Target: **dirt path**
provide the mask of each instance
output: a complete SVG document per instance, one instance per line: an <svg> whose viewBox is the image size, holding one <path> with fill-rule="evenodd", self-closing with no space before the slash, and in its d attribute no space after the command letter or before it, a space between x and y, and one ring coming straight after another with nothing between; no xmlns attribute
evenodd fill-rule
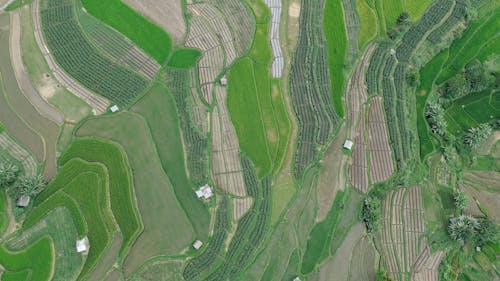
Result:
<svg viewBox="0 0 500 281"><path fill-rule="evenodd" d="M64 87L90 105L93 109L93 113L97 115L106 112L107 108L110 104L108 100L92 92L81 85L79 83L64 72L55 61L51 55L44 40L42 32L39 14L39 0L34 0L32 8L33 12L32 13L35 32L35 38L40 49L43 55L55 77Z"/></svg>
<svg viewBox="0 0 500 281"><path fill-rule="evenodd" d="M16 226L15 218L12 211L13 206L12 201L7 195L6 202L7 200L6 212L9 223L5 231L2 235L2 239L3 238L7 237L15 231L17 227Z"/></svg>
<svg viewBox="0 0 500 281"><path fill-rule="evenodd" d="M21 41L21 27L19 11L12 13L10 20L11 27L10 38L10 52L11 62L17 82L21 90L24 95L41 115L59 125L62 125L64 121L64 116L54 107L46 102L35 89L28 75L24 65L22 57L20 39Z"/></svg>

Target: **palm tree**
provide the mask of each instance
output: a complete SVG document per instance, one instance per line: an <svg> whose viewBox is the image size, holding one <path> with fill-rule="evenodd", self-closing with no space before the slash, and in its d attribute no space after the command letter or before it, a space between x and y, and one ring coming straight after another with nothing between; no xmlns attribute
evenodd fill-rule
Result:
<svg viewBox="0 0 500 281"><path fill-rule="evenodd" d="M450 224L448 228L448 231L452 239L463 242L469 241L476 234L479 227L479 223L477 219L471 216L462 215L458 217L453 219L452 219Z"/></svg>
<svg viewBox="0 0 500 281"><path fill-rule="evenodd" d="M16 179L19 171L18 167L14 164L9 162L0 162L0 187L4 187L13 183Z"/></svg>
<svg viewBox="0 0 500 281"><path fill-rule="evenodd" d="M484 124L480 124L478 127L470 128L466 134L464 139L465 143L474 149L475 149L482 145L488 138L491 134L492 130L491 126L485 123Z"/></svg>
<svg viewBox="0 0 500 281"><path fill-rule="evenodd" d="M41 192L46 185L41 175L36 175L38 176L30 177L25 177L21 178L18 184L19 192L21 196L35 196Z"/></svg>

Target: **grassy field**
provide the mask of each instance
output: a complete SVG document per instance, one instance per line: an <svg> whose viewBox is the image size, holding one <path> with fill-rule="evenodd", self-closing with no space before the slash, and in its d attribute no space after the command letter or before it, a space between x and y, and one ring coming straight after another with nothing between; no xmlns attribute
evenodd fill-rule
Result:
<svg viewBox="0 0 500 281"><path fill-rule="evenodd" d="M420 71L420 79L421 83L416 91L417 121L417 127L420 143L420 156L422 160L423 158L434 150L434 145L430 136L430 132L427 121L425 117L425 110L427 99L433 88L434 80L439 74L444 63L448 57L448 51L444 50L424 66Z"/></svg>
<svg viewBox="0 0 500 281"><path fill-rule="evenodd" d="M77 131L77 136L94 136L109 140L121 145L127 155L131 168L137 202L144 226L144 230L133 246L124 264L124 270L127 275L148 258L158 255L170 255L177 254L187 246L194 238L193 228L184 211L177 200L172 184L163 168L146 122L140 115L127 112L89 119Z"/></svg>
<svg viewBox="0 0 500 281"><path fill-rule="evenodd" d="M470 24L461 37L453 42L449 49L449 55L448 59L444 65L443 70L437 79L437 84L440 84L461 71L465 65L479 55L485 56L484 54L488 55L494 53L496 49L489 50L491 43L494 43L500 29L500 21L497 20L500 16L500 7L497 7L485 16L474 21ZM481 49L486 49L486 52L485 52Z"/></svg>
<svg viewBox="0 0 500 281"><path fill-rule="evenodd" d="M167 64L169 67L180 68L189 68L193 67L201 56L203 54L198 49L186 48L178 48L180 49L175 49Z"/></svg>
<svg viewBox="0 0 500 281"><path fill-rule="evenodd" d="M411 19L414 21L418 20L423 14L429 5L433 1L431 0L405 0L404 3L405 11L409 14Z"/></svg>
<svg viewBox="0 0 500 281"><path fill-rule="evenodd" d="M83 5L87 11L94 16L117 30L126 36L147 53L161 64L165 62L171 52L172 46L172 40L166 32L158 26L151 22L119 0L110 0L106 1L92 0L82 0Z"/></svg>
<svg viewBox="0 0 500 281"><path fill-rule="evenodd" d="M6 191L2 190L0 192L0 234L2 234L5 230L8 225L7 206L7 201L8 197L6 197L5 192Z"/></svg>
<svg viewBox="0 0 500 281"><path fill-rule="evenodd" d="M193 194L195 186L190 181L187 176L185 166L184 150L182 142L177 112L174 99L166 87L162 84L156 82L150 90L132 109L144 117L149 127L163 168L167 174L171 182L177 198L182 207L186 212L196 232L198 239L205 240L208 236L210 217L208 210L204 203L196 198Z"/></svg>
<svg viewBox="0 0 500 281"><path fill-rule="evenodd" d="M500 118L500 108L496 107L500 102L500 93L491 90L491 89L475 94L470 94L464 97L457 99L450 107L446 109L446 119L450 133L457 135L470 128L489 121Z"/></svg>
<svg viewBox="0 0 500 281"><path fill-rule="evenodd" d="M291 130L291 125L285 105L279 79L272 79L269 69L272 62L272 54L269 42L269 26L268 21L269 11L263 2L252 2L251 6L255 13L258 22L253 43L248 55L237 61L230 70L228 78L229 83L228 90L228 108L237 133L242 151L251 158L258 170L260 176L270 173L279 171L288 146Z"/></svg>
<svg viewBox="0 0 500 281"><path fill-rule="evenodd" d="M377 15L370 5L366 1L368 0L357 0L356 5L361 23L359 34L358 43L361 48L370 41L377 35L378 29Z"/></svg>
<svg viewBox="0 0 500 281"><path fill-rule="evenodd" d="M335 112L342 118L344 115L343 101L344 89L344 65L347 49L347 36L344 23L343 10L341 0L326 0L323 23L323 27L328 47L328 59L330 74L330 78L332 85L332 96Z"/></svg>
<svg viewBox="0 0 500 281"><path fill-rule="evenodd" d="M385 22L387 29L391 29L392 28L396 25L396 21L399 16L404 10L403 4L403 0L382 0L383 11Z"/></svg>
<svg viewBox="0 0 500 281"><path fill-rule="evenodd" d="M48 238L43 238L38 241L26 249L20 252L12 252L8 251L3 247L0 248L0 264L7 270L13 272L28 271L31 277L31 280L49 280L51 276L52 272L53 257L54 253L51 245L51 240ZM25 280L25 273L15 273L9 275L8 279L18 281ZM3 275L1 280L5 280Z"/></svg>

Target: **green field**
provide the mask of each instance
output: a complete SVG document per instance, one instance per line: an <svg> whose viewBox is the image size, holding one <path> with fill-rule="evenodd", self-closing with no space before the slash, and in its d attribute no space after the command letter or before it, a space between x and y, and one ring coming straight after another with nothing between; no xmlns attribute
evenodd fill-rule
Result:
<svg viewBox="0 0 500 281"><path fill-rule="evenodd" d="M387 29L390 29L396 26L396 21L399 16L404 10L403 4L403 0L382 0L383 13Z"/></svg>
<svg viewBox="0 0 500 281"><path fill-rule="evenodd" d="M193 194L195 186L189 181L186 172L185 165L184 150L182 142L178 116L174 99L169 91L163 84L155 83L148 93L131 109L144 117L148 125L164 170L167 174L171 182L178 200L182 207L186 212L194 228L199 239L207 239L210 220L210 215L207 208L203 202L197 199Z"/></svg>
<svg viewBox="0 0 500 281"><path fill-rule="evenodd" d="M356 5L361 23L359 34L358 43L361 49L362 48L376 36L378 31L378 27L377 16L374 10L368 5L367 0L357 0Z"/></svg>
<svg viewBox="0 0 500 281"><path fill-rule="evenodd" d="M424 13L427 8L432 2L432 0L404 0L405 10L409 14L412 20L415 21L419 19Z"/></svg>
<svg viewBox="0 0 500 281"><path fill-rule="evenodd" d="M457 99L450 107L446 109L446 119L449 132L455 135L458 135L470 128L478 126L479 124L488 122L492 120L500 118L500 107L496 107L500 102L500 93L496 91L487 90L480 93L473 93L461 98Z"/></svg>
<svg viewBox="0 0 500 281"><path fill-rule="evenodd" d="M178 48L180 49L175 49L167 64L169 67L180 68L189 68L193 67L201 56L203 54L198 49L186 48Z"/></svg>
<svg viewBox="0 0 500 281"><path fill-rule="evenodd" d="M51 274L53 261L52 258L54 254L51 244L51 240L48 238L42 238L28 248L18 252L11 252L0 246L0 263L8 272L14 272L13 274L8 274L8 279L18 281L25 280L26 273L14 273L27 270L32 279L29 280L49 280ZM5 280L4 275L1 280Z"/></svg>
<svg viewBox="0 0 500 281"><path fill-rule="evenodd" d="M159 63L162 64L167 60L172 48L172 40L166 32L158 26L151 22L119 0L109 0L105 1L95 0L82 0L83 5L88 12L105 23L116 29L131 40Z"/></svg>
<svg viewBox="0 0 500 281"><path fill-rule="evenodd" d="M434 150L434 145L430 136L430 131L425 115L425 111L427 100L433 89L434 80L439 74L445 61L448 59L448 50L444 50L424 66L420 71L420 77L421 83L416 92L417 122L417 126L420 143L420 156L422 160L423 158Z"/></svg>
<svg viewBox="0 0 500 281"><path fill-rule="evenodd" d="M476 56L485 54L489 55L499 50L497 48L490 49L490 46L495 46L494 42L498 42L498 36L500 28L500 22L498 19L500 16L500 7L497 7L485 16L472 22L465 31L461 37L453 42L449 49L449 55L448 59L444 65L442 71L437 80L437 84L440 84L460 72L464 68L466 64L473 60ZM483 61L486 58L482 57ZM498 43L495 45L498 47Z"/></svg>
<svg viewBox="0 0 500 281"><path fill-rule="evenodd" d="M241 150L252 159L258 170L260 176L279 171L289 143L291 127L284 101L283 92L280 85L281 81L277 79L271 79L270 66L272 62L272 54L269 42L269 26L268 21L269 11L262 2L252 4L253 10L262 13L256 15L258 23L253 43L248 56L242 58L235 63L229 72L228 81L228 99L227 103L230 115L238 136Z"/></svg>
<svg viewBox="0 0 500 281"><path fill-rule="evenodd" d="M125 151L131 167L137 205L144 225L144 230L133 245L124 264L124 269L127 275L147 259L157 255L172 255L178 253L188 245L194 238L194 230L191 223L177 200L172 183L164 170L151 135L150 129L144 119L139 115L128 111L117 114L88 119L77 131L76 135L81 137L88 136L93 136L105 139L120 145Z"/></svg>
<svg viewBox="0 0 500 281"><path fill-rule="evenodd" d="M347 49L347 36L345 28L342 4L340 0L326 0L326 4L324 12L323 25L323 29L327 43L328 49L328 59L330 75L330 79L332 84L332 98L335 111L341 118L344 117L343 99L344 91L344 65Z"/></svg>

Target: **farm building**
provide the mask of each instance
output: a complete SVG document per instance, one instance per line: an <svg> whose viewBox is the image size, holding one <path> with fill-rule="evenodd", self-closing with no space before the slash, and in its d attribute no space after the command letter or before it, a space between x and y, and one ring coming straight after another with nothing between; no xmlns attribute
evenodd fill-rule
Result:
<svg viewBox="0 0 500 281"><path fill-rule="evenodd" d="M207 184L199 188L196 192L197 197L200 198L208 199L212 197L213 195L213 193L211 187Z"/></svg>
<svg viewBox="0 0 500 281"><path fill-rule="evenodd" d="M302 280L298 277L297 277L292 280L294 281L300 281Z"/></svg>
<svg viewBox="0 0 500 281"><path fill-rule="evenodd" d="M193 248L197 250L199 250L203 244L200 240L196 240L193 244Z"/></svg>
<svg viewBox="0 0 500 281"><path fill-rule="evenodd" d="M343 146L344 148L348 150L352 150L353 145L354 145L353 141L350 140L346 140Z"/></svg>
<svg viewBox="0 0 500 281"><path fill-rule="evenodd" d="M89 249L89 241L87 236L86 235L83 239L79 240L76 241L76 248L78 253L87 253Z"/></svg>
<svg viewBox="0 0 500 281"><path fill-rule="evenodd" d="M118 111L119 111L119 107L117 105L113 105L110 109L112 113L114 113Z"/></svg>
<svg viewBox="0 0 500 281"><path fill-rule="evenodd" d="M30 197L28 196L22 195L24 196L19 197L16 203L16 206L19 207L23 207L23 208L28 206L30 202Z"/></svg>
<svg viewBox="0 0 500 281"><path fill-rule="evenodd" d="M227 77L225 75L220 79L220 83L222 86L226 86L227 84Z"/></svg>

